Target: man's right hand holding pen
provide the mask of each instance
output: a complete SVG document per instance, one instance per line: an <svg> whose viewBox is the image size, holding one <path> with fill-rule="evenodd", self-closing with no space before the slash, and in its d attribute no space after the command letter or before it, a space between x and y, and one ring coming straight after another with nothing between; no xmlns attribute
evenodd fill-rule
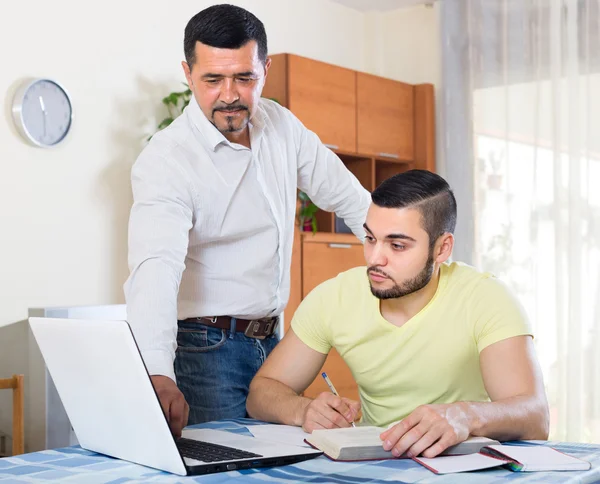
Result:
<svg viewBox="0 0 600 484"><path fill-rule="evenodd" d="M331 392L323 392L310 402L305 409L302 428L307 432L311 433L313 430L322 429L340 428L354 426L354 421L360 413L361 403L338 395L333 385L325 373L321 374L330 388Z"/></svg>

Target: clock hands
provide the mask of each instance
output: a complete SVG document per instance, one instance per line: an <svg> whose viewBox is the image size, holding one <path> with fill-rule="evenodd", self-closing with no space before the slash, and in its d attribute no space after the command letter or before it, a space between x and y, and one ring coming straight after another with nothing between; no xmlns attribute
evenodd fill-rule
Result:
<svg viewBox="0 0 600 484"><path fill-rule="evenodd" d="M41 95L38 97L43 116L43 121L44 137L46 137L46 129L47 131L46 124L47 114L42 96Z"/></svg>

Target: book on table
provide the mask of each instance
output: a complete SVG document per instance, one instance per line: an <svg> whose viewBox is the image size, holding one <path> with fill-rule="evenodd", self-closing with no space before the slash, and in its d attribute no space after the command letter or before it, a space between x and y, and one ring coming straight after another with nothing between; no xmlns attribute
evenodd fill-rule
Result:
<svg viewBox="0 0 600 484"><path fill-rule="evenodd" d="M391 451L384 450L380 434L388 429L372 426L361 426L354 428L344 428L315 430L304 440L310 445L324 452L330 459L344 461L369 460L392 459L396 458ZM443 455L457 455L477 453L482 448L488 445L499 444L497 441L483 437L471 437L465 441L449 448L445 451Z"/></svg>
<svg viewBox="0 0 600 484"><path fill-rule="evenodd" d="M483 437L469 437L466 441L450 447L439 456L434 458L415 457L414 460L437 474L473 471L502 466L516 472L585 470L592 468L589 462L567 455L545 445L502 445L497 441ZM384 450L380 434L387 429L373 426L360 426L355 428L345 428L316 430L305 438L306 443L324 452L330 459L338 461L349 461L395 459L391 452Z"/></svg>

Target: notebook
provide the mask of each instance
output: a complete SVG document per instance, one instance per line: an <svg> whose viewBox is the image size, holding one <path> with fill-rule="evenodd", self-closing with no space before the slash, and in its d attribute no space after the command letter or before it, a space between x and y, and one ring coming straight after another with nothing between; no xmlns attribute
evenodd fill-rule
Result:
<svg viewBox="0 0 600 484"><path fill-rule="evenodd" d="M373 426L360 426L358 427L316 430L304 440L310 445L324 452L326 456L333 460L346 461L391 459L395 458L390 451L384 450L380 434L387 429ZM483 447L500 443L494 440L483 437L472 437L463 442L445 450L444 455L470 454L479 452Z"/></svg>
<svg viewBox="0 0 600 484"><path fill-rule="evenodd" d="M250 425L246 428L256 437L266 441L304 447L309 447L305 440L310 434L304 431L301 427L278 424L268 424L264 425Z"/></svg>
<svg viewBox="0 0 600 484"><path fill-rule="evenodd" d="M431 458L416 457L415 460L436 474L441 474L480 470L494 467L503 466L513 471L520 472L547 471L584 471L592 468L589 462L567 455L550 447L544 446L525 446L491 445L482 448L478 454L446 457L446 456Z"/></svg>

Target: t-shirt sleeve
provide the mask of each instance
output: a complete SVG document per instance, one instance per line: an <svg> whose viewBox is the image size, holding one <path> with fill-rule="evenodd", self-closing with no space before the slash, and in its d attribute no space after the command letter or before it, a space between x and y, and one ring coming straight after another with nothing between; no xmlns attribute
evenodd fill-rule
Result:
<svg viewBox="0 0 600 484"><path fill-rule="evenodd" d="M479 352L491 344L516 336L527 335L533 336L529 320L523 306L512 292L505 284L494 277L490 277L481 281L474 292L474 336Z"/></svg>
<svg viewBox="0 0 600 484"><path fill-rule="evenodd" d="M324 354L328 354L332 346L331 342L330 327L330 310L335 290L335 279L324 282L311 291L303 300L296 311L291 322L291 327L300 340L315 351Z"/></svg>

